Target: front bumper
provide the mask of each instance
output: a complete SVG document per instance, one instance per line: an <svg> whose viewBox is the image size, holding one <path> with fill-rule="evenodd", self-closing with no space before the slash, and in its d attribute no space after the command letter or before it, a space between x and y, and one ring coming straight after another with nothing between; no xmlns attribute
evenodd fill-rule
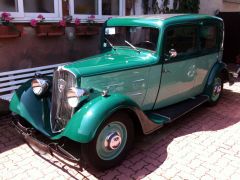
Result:
<svg viewBox="0 0 240 180"><path fill-rule="evenodd" d="M32 147L36 147L39 150L49 154L54 157L58 160L62 162L66 165L77 170L83 171L82 170L82 166L85 162L82 162L81 153L80 154L79 158L78 158L69 151L64 148L65 144L63 142L57 141L52 141L43 137L44 136L39 135L40 133L35 130L36 129L25 127L22 123L21 125L20 118L17 116L12 116L12 118L11 125L16 129L19 134L21 134L26 142L33 151L39 155L39 152ZM73 163L74 165L70 164Z"/></svg>

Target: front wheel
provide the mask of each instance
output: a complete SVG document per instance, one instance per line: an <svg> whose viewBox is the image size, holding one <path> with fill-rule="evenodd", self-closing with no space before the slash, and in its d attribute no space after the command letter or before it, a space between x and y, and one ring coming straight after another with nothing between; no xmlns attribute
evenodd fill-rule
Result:
<svg viewBox="0 0 240 180"><path fill-rule="evenodd" d="M213 81L211 90L209 99L209 103L207 103L211 106L216 105L220 98L222 94L223 88L223 82L221 76L216 76L218 77L215 77L214 81Z"/></svg>
<svg viewBox="0 0 240 180"><path fill-rule="evenodd" d="M133 142L134 136L134 127L132 121L128 115L123 113L116 113L107 120L107 121L102 124L98 130L95 137L91 142L86 144L82 144L82 151L84 160L93 167L100 170L104 170L115 166L121 163L124 159Z"/></svg>

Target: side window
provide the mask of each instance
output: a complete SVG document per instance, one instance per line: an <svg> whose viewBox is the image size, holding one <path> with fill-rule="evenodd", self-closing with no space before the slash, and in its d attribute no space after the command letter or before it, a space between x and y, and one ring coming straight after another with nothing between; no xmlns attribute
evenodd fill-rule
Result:
<svg viewBox="0 0 240 180"><path fill-rule="evenodd" d="M169 29L166 34L165 49L165 54L169 54L169 52L172 48L173 49L177 52L178 56L192 54L196 52L197 52L198 48L197 43L197 26L184 26L180 27L174 27Z"/></svg>
<svg viewBox="0 0 240 180"><path fill-rule="evenodd" d="M202 50L211 50L217 48L217 27L213 25L205 25L201 27L200 32L200 45Z"/></svg>

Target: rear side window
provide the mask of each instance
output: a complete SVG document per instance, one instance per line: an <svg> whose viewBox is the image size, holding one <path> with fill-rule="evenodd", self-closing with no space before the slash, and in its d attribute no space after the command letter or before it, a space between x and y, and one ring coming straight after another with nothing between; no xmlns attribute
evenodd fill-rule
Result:
<svg viewBox="0 0 240 180"><path fill-rule="evenodd" d="M195 26L183 26L181 27L174 27L169 29L166 34L165 53L168 54L171 49L173 49L177 52L178 56L196 53L198 49L197 42L197 27Z"/></svg>
<svg viewBox="0 0 240 180"><path fill-rule="evenodd" d="M200 41L201 49L204 50L211 50L217 48L217 27L213 25L205 25L201 27L200 32Z"/></svg>

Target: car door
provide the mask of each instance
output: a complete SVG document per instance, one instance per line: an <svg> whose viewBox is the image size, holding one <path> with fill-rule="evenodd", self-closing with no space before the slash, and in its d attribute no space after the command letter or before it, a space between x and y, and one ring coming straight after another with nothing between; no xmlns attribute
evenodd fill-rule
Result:
<svg viewBox="0 0 240 180"><path fill-rule="evenodd" d="M162 74L160 87L158 96L155 104L154 109L156 109L176 103L184 100L193 96L194 94L193 87L194 89L194 83L196 75L196 58L198 51L198 39L197 35L198 29L197 25L178 25L170 27L165 30L164 47L164 58L162 68Z"/></svg>
<svg viewBox="0 0 240 180"><path fill-rule="evenodd" d="M216 22L201 22L200 29L199 27L199 31L200 39L199 37L200 45L200 55L197 61L196 66L196 78L195 82L194 87L195 94L199 94L203 92L207 79L212 68L217 61L219 57L219 53L220 45L222 41L222 34L220 30L220 28Z"/></svg>

